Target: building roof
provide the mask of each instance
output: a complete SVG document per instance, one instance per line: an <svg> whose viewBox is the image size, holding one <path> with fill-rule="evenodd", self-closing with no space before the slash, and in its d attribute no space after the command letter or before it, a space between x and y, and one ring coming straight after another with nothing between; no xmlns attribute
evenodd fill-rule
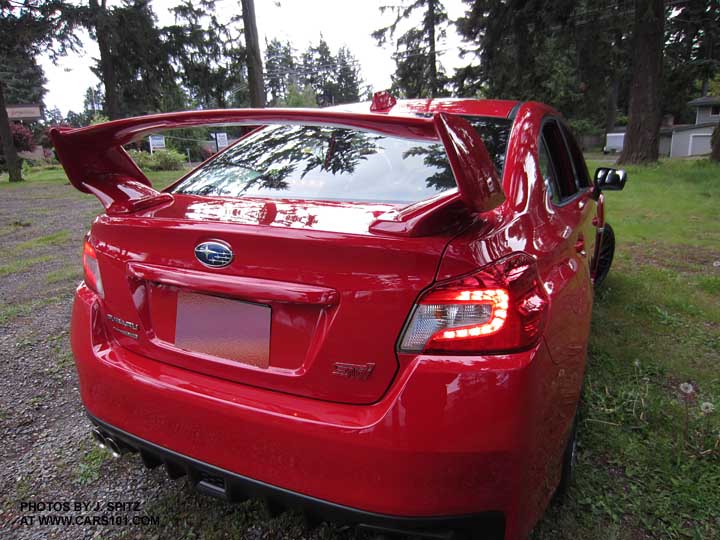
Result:
<svg viewBox="0 0 720 540"><path fill-rule="evenodd" d="M688 131L700 128L714 128L719 122L705 122L703 123L695 124L691 124L677 125L670 128L663 128L673 132ZM661 128L661 132L663 131Z"/></svg>
<svg viewBox="0 0 720 540"><path fill-rule="evenodd" d="M659 131L661 135L671 135L672 133L692 130L700 128L708 128L716 126L718 122L704 122L706 123L694 124L676 124L672 126L662 126ZM626 133L626 126L621 126L615 128L607 133L609 135L618 135Z"/></svg>
<svg viewBox="0 0 720 540"><path fill-rule="evenodd" d="M693 107L708 106L720 105L720 96L703 96L692 100L688 102L688 105Z"/></svg>

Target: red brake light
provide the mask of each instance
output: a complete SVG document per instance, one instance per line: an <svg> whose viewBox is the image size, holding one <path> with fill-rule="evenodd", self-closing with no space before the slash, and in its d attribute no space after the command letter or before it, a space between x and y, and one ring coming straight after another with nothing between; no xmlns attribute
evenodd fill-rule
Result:
<svg viewBox="0 0 720 540"><path fill-rule="evenodd" d="M400 341L400 352L474 354L509 352L528 348L534 345L540 337L544 326L548 297L538 275L535 260L527 254L517 253L470 275L438 285L423 295L417 305Z"/></svg>
<svg viewBox="0 0 720 540"><path fill-rule="evenodd" d="M83 248L83 257L82 255L84 274L84 280L88 287L97 293L102 297L104 294L103 286L96 254L95 250L88 240L85 240Z"/></svg>

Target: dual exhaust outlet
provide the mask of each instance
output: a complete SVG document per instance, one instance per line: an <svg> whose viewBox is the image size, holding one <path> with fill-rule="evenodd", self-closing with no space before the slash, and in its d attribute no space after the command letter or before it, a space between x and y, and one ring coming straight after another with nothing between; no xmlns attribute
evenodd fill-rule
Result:
<svg viewBox="0 0 720 540"><path fill-rule="evenodd" d="M107 435L97 428L93 428L92 435L95 440L100 447L108 450L112 453L113 457L118 458L122 455L130 452L134 450L122 442L111 437L112 436Z"/></svg>

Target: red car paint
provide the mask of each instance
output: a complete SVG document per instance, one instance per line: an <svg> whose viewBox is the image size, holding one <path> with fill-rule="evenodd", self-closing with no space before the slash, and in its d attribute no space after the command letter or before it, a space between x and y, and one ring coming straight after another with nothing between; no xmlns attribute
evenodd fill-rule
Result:
<svg viewBox="0 0 720 540"><path fill-rule="evenodd" d="M83 282L77 290L72 317L72 342L84 405L95 418L175 452L278 487L369 512L401 516L452 516L499 510L505 515L505 538L525 537L544 511L560 479L562 456L570 434L582 386L593 296L589 253L593 253L597 226L604 223L589 185L560 205L552 204L540 170L537 146L544 120L560 115L539 103L443 99L389 102L371 113L367 103L324 110L199 111L123 120L85 129L53 132L53 142L74 186L99 196L107 212L94 221L88 240L100 267L102 296ZM321 123L444 142L459 189L412 205L309 200L210 197L156 192L119 146L155 130L231 121L242 123ZM400 338L418 299L439 283L453 282L519 252L534 260L544 296L542 334L518 351L503 353L407 353L400 350ZM185 350L174 345L178 291L199 292L271 306L272 318L270 365L266 368ZM456 115L513 118L502 179L498 179L482 140ZM215 239L228 243L238 255L230 266L208 270L191 255L197 243ZM368 377L338 376L336 363L370 366Z"/></svg>

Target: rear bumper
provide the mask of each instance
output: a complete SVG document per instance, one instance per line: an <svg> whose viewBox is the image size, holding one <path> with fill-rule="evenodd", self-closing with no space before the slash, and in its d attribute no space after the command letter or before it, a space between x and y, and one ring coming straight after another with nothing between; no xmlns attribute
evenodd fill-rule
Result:
<svg viewBox="0 0 720 540"><path fill-rule="evenodd" d="M225 499L230 502L240 502L252 498L259 498L267 501L270 508L299 510L311 521L331 520L340 523L352 524L364 529L380 531L409 532L418 533L436 538L450 538L454 532L483 530L490 533L489 538L501 537L504 527L504 518L501 512L487 512L471 515L435 517L403 517L374 513L336 504L258 481L214 466L183 455L132 435L97 419L90 415L90 419L103 436L110 437L125 450L140 453L143 462L150 468L163 465L172 478L187 476L196 489L208 495Z"/></svg>
<svg viewBox="0 0 720 540"><path fill-rule="evenodd" d="M532 455L549 450L534 447L539 415L543 413L536 399L542 392L537 373L548 360L545 346L513 355L486 357L415 357L398 375L390 390L375 404L363 406L326 402L255 388L160 363L123 349L107 339L94 293L80 285L73 309L71 341L79 375L82 400L96 423L131 446L165 460L176 461L195 479L202 472L228 479L229 492L290 500L291 505L311 506L332 519L403 529L420 527L443 528L450 522L461 528L504 515L507 539L530 532L556 481L533 463Z"/></svg>

